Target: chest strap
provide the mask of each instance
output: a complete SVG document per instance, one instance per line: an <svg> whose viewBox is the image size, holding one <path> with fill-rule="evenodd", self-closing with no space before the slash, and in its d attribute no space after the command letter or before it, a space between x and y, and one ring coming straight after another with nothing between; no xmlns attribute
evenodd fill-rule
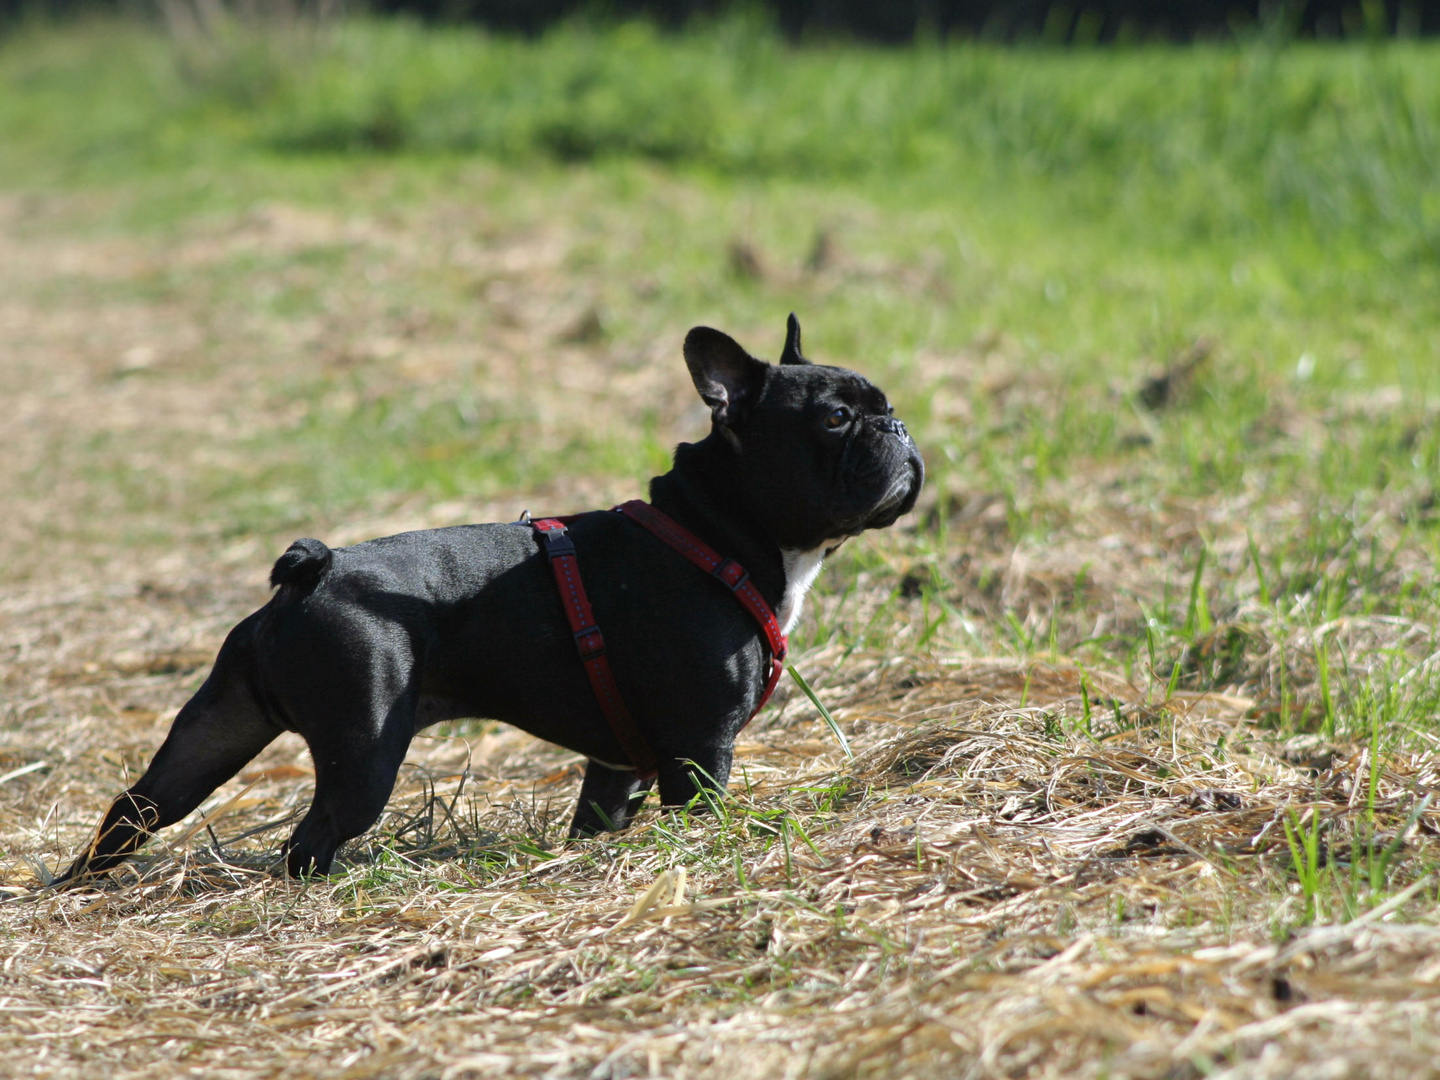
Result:
<svg viewBox="0 0 1440 1080"><path fill-rule="evenodd" d="M617 509L649 531L695 565L723 583L760 626L771 654L771 668L761 698L746 724L770 701L782 673L788 649L788 640L782 632L775 615L742 566L733 560L722 557L697 537L664 514L643 501L633 500L620 505Z"/></svg>
<svg viewBox="0 0 1440 1080"><path fill-rule="evenodd" d="M549 561L582 664L610 728L643 781L656 777L659 762L622 699L608 661L603 633L597 623L580 576L574 543L566 531L566 519L548 518L531 521ZM723 558L676 522L643 501L635 500L615 508L723 583L759 623L771 653L771 669L759 702L746 723L771 699L783 668L788 644L771 609L739 563Z"/></svg>

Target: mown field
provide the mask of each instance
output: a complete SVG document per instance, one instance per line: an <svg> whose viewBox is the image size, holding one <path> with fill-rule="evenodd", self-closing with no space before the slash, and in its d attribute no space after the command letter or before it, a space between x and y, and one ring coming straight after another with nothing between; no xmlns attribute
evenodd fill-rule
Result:
<svg viewBox="0 0 1440 1080"><path fill-rule="evenodd" d="M1440 53L1430 44L1042 50L930 44L908 51L785 45L763 25L731 20L667 37L643 25L572 24L533 42L366 20L242 19L173 5L168 20L14 26L0 38L0 1048L12 1076L429 1077L1147 1077L1432 1076L1440 1043L1437 577L1440 357ZM712 814L647 814L625 835L577 844L561 839L580 776L575 756L478 720L418 738L385 819L342 854L343 874L301 886L266 871L312 781L304 745L283 739L112 882L73 894L35 888L87 839L108 799L143 767L231 625L263 600L270 561L296 535L343 543L407 528L592 508L630 497L707 423L679 356L689 326L715 324L773 358L793 309L814 358L858 368L885 387L925 453L930 483L915 515L846 548L824 572L792 645L798 668L850 741L849 757L795 682L744 733L729 799Z"/></svg>

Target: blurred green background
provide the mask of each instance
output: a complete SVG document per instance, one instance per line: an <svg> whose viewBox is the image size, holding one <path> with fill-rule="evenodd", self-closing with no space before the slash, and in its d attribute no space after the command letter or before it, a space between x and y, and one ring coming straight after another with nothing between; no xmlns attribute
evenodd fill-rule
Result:
<svg viewBox="0 0 1440 1080"><path fill-rule="evenodd" d="M129 402L152 422L33 425L36 449L10 472L12 575L34 574L36 541L99 560L243 540L256 566L294 534L393 527L402 508L455 501L452 517L530 492L559 512L630 494L705 424L678 360L685 329L701 321L728 329L759 355L777 355L786 312L799 312L812 356L857 367L885 386L925 450L932 481L917 529L897 548L861 547L821 587L839 596L869 573L891 598L955 612L935 638L977 648L1097 648L1132 658L1179 653L1257 601L1281 621L1384 612L1432 618L1439 438L1433 420L1440 299L1440 51L1428 40L1299 41L1267 32L1207 43L1065 48L923 38L905 47L789 37L763 12L694 19L675 29L642 20L566 19L528 38L461 25L175 3L163 18L97 17L11 24L0 39L0 189L5 195L9 301L39 322L26 346L32 387L62 355L55 325L111 312L76 350L88 375L40 395ZM1017 550L1070 551L1064 581L1042 597L999 589ZM1136 573L1097 600L1086 569L1108 558ZM1123 593L1149 613L1099 632L1096 611ZM809 633L868 635L875 623L834 617Z"/></svg>
<svg viewBox="0 0 1440 1080"><path fill-rule="evenodd" d="M696 23L674 34L645 23L566 22L531 40L401 20L250 17L175 7L168 24L139 19L20 25L0 38L0 185L12 192L82 194L55 227L157 234L273 201L356 213L413 208L449 198L503 208L515 223L550 221L577 238L566 258L591 290L616 353L705 318L740 327L775 327L789 309L800 311L819 354L905 372L917 357L1005 347L1012 363L1092 387L1111 377L1133 381L1204 335L1218 344L1203 422L1236 435L1258 412L1272 383L1302 393L1393 383L1412 406L1433 388L1440 225L1440 64L1430 43L1353 45L1249 43L1068 50L923 43L903 50L840 44L792 47L760 16ZM1042 436L1056 466L1137 443L1114 408L1095 409L1083 389ZM897 388L936 458L985 467L967 433L926 427L933 371ZM389 298L410 292L437 309L464 307L471 287L439 253L420 279L388 284ZM233 259L208 269L211 301L259 269ZM1236 480L1240 445L1220 437L1206 484ZM319 303L313 289L286 289L268 301L298 316ZM142 285L161 292L199 287L160 267ZM485 459L512 484L531 478L508 454ZM304 256L345 275L344 243ZM843 253L845 274L816 275L832 250ZM1429 469L1427 432L1413 458Z"/></svg>

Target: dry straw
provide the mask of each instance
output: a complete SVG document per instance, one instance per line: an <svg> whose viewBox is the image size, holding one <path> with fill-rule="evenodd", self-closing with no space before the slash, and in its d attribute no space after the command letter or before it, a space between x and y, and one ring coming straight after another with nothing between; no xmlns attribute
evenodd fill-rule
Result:
<svg viewBox="0 0 1440 1080"><path fill-rule="evenodd" d="M1430 1075L1440 1006L1440 929L1404 920L1432 899L1435 757L1423 753L1377 761L1342 747L1322 769L1293 764L1251 731L1252 702L1236 695L1184 695L1162 702L1115 676L1070 665L959 658L917 662L819 652L804 661L856 751L847 762L799 693L758 723L741 750L730 798L706 815L646 815L630 834L594 843L556 841L577 775L569 760L512 734L481 728L424 743L381 828L351 849L345 876L305 887L273 877L266 866L305 795L294 747L278 749L100 893L29 892L28 871L12 864L0 951L0 1048L29 1075L437 1077L500 1076L941 1076ZM4 827L13 852L49 861L81 840L88 815L109 794L114 774L60 777L9 763ZM1305 895L1305 837L1314 836L1319 884ZM1365 875L1385 851L1391 861L1377 891Z"/></svg>

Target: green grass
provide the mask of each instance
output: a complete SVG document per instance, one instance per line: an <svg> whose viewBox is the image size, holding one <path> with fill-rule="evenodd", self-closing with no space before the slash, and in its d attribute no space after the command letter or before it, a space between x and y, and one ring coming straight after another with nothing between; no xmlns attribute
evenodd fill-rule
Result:
<svg viewBox="0 0 1440 1080"><path fill-rule="evenodd" d="M1440 163L1440 82L1429 46L1160 49L1064 53L939 46L902 53L854 48L790 50L758 25L734 21L675 38L636 24L606 30L571 25L532 43L407 24L355 21L288 34L228 23L214 37L175 45L161 34L133 25L19 32L2 44L4 173L28 182L83 184L160 177L149 211L165 215L247 197L281 167L288 186L324 198L335 178L334 159L441 163L479 156L509 167L647 161L744 191L797 184L907 208L916 230L888 239L894 253L923 248L994 271L952 298L993 325L1025 321L1038 346L1091 357L1141 336L1164 348L1210 313L1249 349L1284 340L1286 365L1310 351L1321 383L1344 380L1350 370L1421 377L1428 366L1375 315L1393 303L1426 304L1440 242L1440 197L1431 181ZM1343 299L1353 314L1342 340L1357 356L1343 356L1311 318Z"/></svg>
<svg viewBox="0 0 1440 1080"><path fill-rule="evenodd" d="M759 24L733 20L675 38L638 23L609 29L564 26L535 43L452 29L437 32L404 22L351 21L332 27L266 31L235 21L177 47L141 27L100 25L90 35L23 32L8 41L7 76L7 133L48 143L44 159L81 176L123 167L168 167L243 147L287 154L482 154L505 161L643 159L743 178L892 183L900 175L942 197L993 184L1043 180L1045 196L1089 215L1131 222L1132 238L1182 248L1197 242L1269 236L1276 225L1307 219L1319 228L1385 229L1368 240L1394 257L1434 255L1440 210L1434 189L1440 85L1428 46L1161 49L1067 53L930 46L903 53L858 48L788 49ZM60 131L48 119L80 104L86 108Z"/></svg>
<svg viewBox="0 0 1440 1080"><path fill-rule="evenodd" d="M404 199L426 198L468 160L567 177L577 165L614 180L606 199L648 206L656 195L641 162L687 178L707 202L749 201L750 232L799 259L824 220L858 209L887 216L865 239L892 258L928 261L935 296L881 287L845 297L843 320L826 319L827 342L845 354L884 340L897 352L961 344L988 327L1020 334L1027 350L1083 372L1171 349L1207 329L1267 373L1289 372L1308 353L1317 386L1402 378L1416 392L1432 392L1428 344L1388 315L1399 309L1413 326L1434 320L1440 201L1432 180L1440 163L1440 83L1430 46L1161 49L1064 53L939 46L902 53L854 48L790 50L758 25L735 21L674 38L642 26L561 28L535 43L398 23L353 22L286 34L230 23L213 38L175 45L162 34L130 24L19 32L0 44L0 175L8 184L122 187L121 219L161 227L186 214L245 204L276 190L317 201L368 199L355 177L382 171ZM734 284L720 294L732 306L752 298Z"/></svg>
<svg viewBox="0 0 1440 1080"><path fill-rule="evenodd" d="M135 545L160 544L183 507L209 503L220 536L300 532L393 498L480 499L559 484L576 473L635 481L663 468L670 443L699 431L607 387L547 435L536 399L490 388L485 361L461 363L456 380L421 385L396 376L392 357L356 359L345 350L375 339L485 341L496 321L495 274L467 269L449 246L456 237L484 245L552 232L565 238L552 301L577 295L603 315L603 363L632 364L700 320L738 329L755 351L774 352L784 311L801 311L811 354L854 363L886 385L925 450L940 507L905 548L861 547L831 573L801 645L841 638L850 650L888 645L897 618L921 620L914 646L1071 655L1153 677L1168 692L1259 679L1255 650L1270 649L1266 714L1279 728L1345 736L1425 719L1440 693L1409 654L1350 656L1337 619L1434 619L1435 477L1440 467L1434 329L1440 312L1440 55L1432 44L1046 50L927 45L903 52L848 46L792 49L757 21L733 20L670 36L643 25L566 25L534 41L356 18L286 29L229 20L207 34L174 37L137 21L26 27L0 40L0 188L39 200L17 231L181 245L274 202L380 224L351 236L154 265L142 275L48 277L24 301L165 304L214 313L213 339L188 372L198 382L262 354L286 356L259 376L272 419L218 462L159 484L104 435L79 451L110 508L134 511L125 533ZM999 499L1005 515L998 545L1083 549L1100 541L1080 492L1117 491L1165 552L1149 586L1132 591L1145 620L1092 633L1098 607L1083 564L1046 605L1001 604L1003 564L976 564L971 585L993 608L965 601L950 515L978 497ZM1213 356L1174 406L1152 413L1136 402L1139 381L1203 335L1214 340ZM1161 536L1181 505L1234 506L1172 543ZM764 259L760 280L737 272L728 251L740 239ZM837 268L805 269L821 234L843 253ZM322 324L317 345L287 345L282 330ZM54 472L42 463L25 480L44 491ZM880 585L883 603L848 603Z"/></svg>

